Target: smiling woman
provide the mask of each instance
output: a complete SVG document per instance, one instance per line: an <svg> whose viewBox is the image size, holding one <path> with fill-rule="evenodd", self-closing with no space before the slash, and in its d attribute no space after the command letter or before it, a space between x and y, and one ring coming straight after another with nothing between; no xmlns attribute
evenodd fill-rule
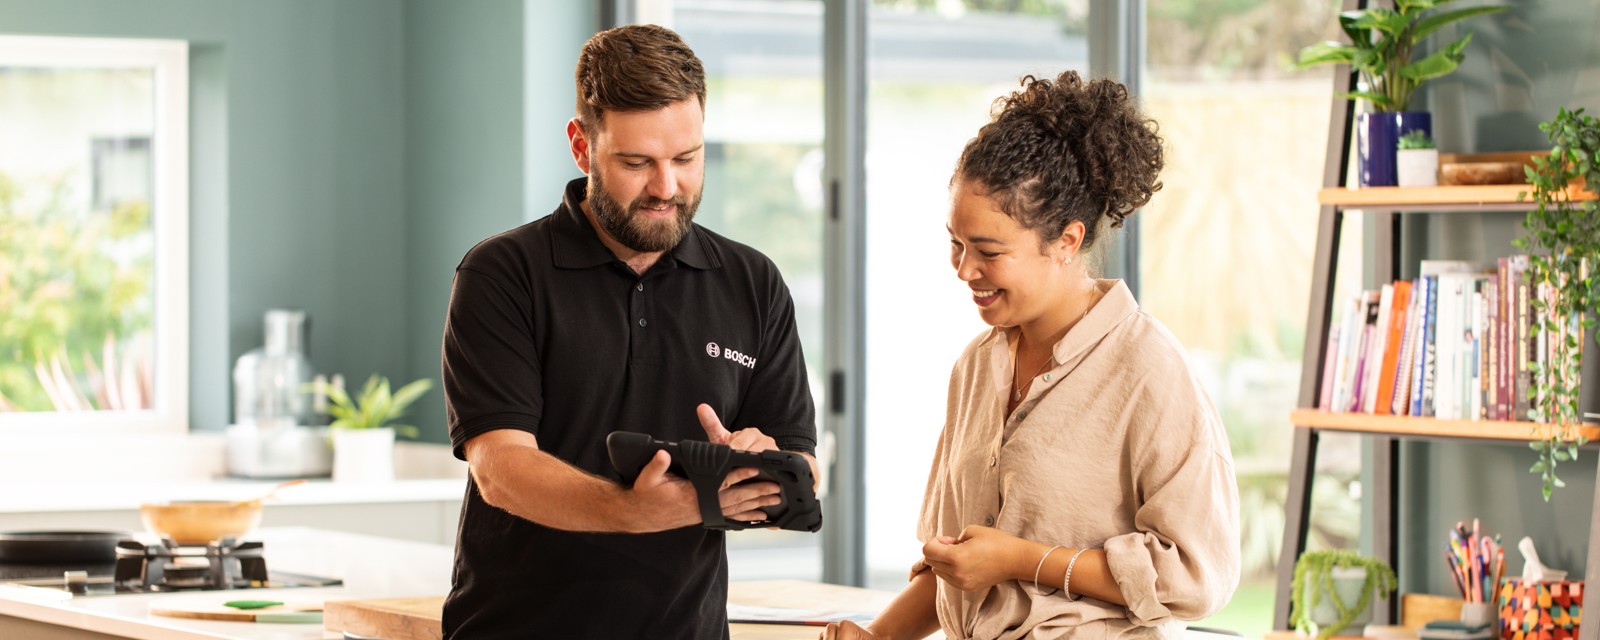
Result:
<svg viewBox="0 0 1600 640"><path fill-rule="evenodd" d="M187 423L187 43L171 41L17 37L0 37L0 152L0 310L0 430L88 423L123 430L182 431ZM92 422L82 419L85 411L97 413Z"/></svg>

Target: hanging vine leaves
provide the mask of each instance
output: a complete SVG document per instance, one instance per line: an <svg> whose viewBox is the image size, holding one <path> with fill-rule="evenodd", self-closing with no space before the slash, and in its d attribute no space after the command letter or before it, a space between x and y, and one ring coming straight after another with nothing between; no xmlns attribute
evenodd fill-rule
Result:
<svg viewBox="0 0 1600 640"><path fill-rule="evenodd" d="M1513 243L1530 254L1529 283L1544 294L1533 299L1533 307L1540 320L1531 327L1534 335L1544 334L1551 347L1531 366L1534 382L1528 390L1535 421L1550 425L1537 429L1531 447L1540 457L1529 471L1542 477L1542 495L1547 502L1555 489L1566 485L1557 475L1558 463L1577 459L1578 447L1588 442L1579 430L1580 420L1581 365L1585 343L1582 338L1595 324L1594 310L1600 299L1600 279L1590 273L1600 262L1600 204L1593 200L1572 200L1570 188L1585 184L1592 190L1600 187L1600 122L1580 109L1569 111L1562 107L1554 120L1540 125L1552 144L1550 156L1534 158L1534 166L1526 169L1535 204L1522 225L1527 234Z"/></svg>

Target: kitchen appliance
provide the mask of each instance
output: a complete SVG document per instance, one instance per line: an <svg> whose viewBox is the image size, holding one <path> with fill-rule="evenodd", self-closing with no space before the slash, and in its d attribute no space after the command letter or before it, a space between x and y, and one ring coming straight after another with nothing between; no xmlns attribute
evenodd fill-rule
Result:
<svg viewBox="0 0 1600 640"><path fill-rule="evenodd" d="M17 586L62 591L78 596L90 596L157 592L336 586L343 583L338 579L267 570L263 543L225 539L201 545L179 545L168 539L151 545L128 539L118 542L112 562L70 562L34 563L0 562L0 586Z"/></svg>
<svg viewBox="0 0 1600 640"><path fill-rule="evenodd" d="M307 388L313 377L312 367L305 353L307 317L303 310L271 309L264 314L264 345L241 355L233 370L235 399L234 422L225 432L228 468L230 475L255 478L324 477L331 473L332 455L326 428L314 426L318 418L312 410L313 395Z"/></svg>

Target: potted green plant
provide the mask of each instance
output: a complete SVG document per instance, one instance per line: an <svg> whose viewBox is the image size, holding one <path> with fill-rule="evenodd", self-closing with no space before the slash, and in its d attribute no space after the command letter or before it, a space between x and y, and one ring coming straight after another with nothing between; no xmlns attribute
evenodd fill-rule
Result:
<svg viewBox="0 0 1600 640"><path fill-rule="evenodd" d="M1350 42L1322 42L1301 49L1297 70L1321 64L1348 64L1360 77L1360 89L1343 97L1367 102L1372 110L1358 115L1357 126L1361 182L1363 186L1396 186L1395 155L1399 135L1417 128L1431 134L1431 114L1410 110L1412 96L1423 81L1452 73L1463 60L1470 33L1413 62L1412 56L1424 39L1446 25L1470 17L1504 11L1506 7L1484 6L1444 11L1433 11L1454 0L1395 0L1393 9L1381 5L1340 14L1340 27Z"/></svg>
<svg viewBox="0 0 1600 640"><path fill-rule="evenodd" d="M1376 595L1394 592L1396 579L1392 568L1382 560L1343 550L1306 551L1296 561L1292 579L1290 624L1296 630L1309 634L1315 633L1319 640L1325 640L1345 628L1367 622L1371 617L1370 604Z"/></svg>
<svg viewBox="0 0 1600 640"><path fill-rule="evenodd" d="M1513 243L1529 253L1528 280L1535 318L1530 331L1535 335L1547 333L1548 357L1531 362L1532 380L1528 390L1533 421L1546 424L1536 429L1531 446L1540 456L1529 472L1542 475L1542 493L1547 502L1554 488L1565 486L1555 473L1558 463L1573 460L1586 440L1578 430L1582 384L1582 357L1595 325L1594 308L1600 300L1600 278L1594 277L1592 260L1600 254L1600 201L1572 199L1573 190L1586 184L1591 191L1600 186L1600 121L1581 110L1571 111L1561 108L1554 120L1539 125L1553 145L1549 156L1534 156L1532 167L1525 168L1535 206L1522 223L1526 234Z"/></svg>
<svg viewBox="0 0 1600 640"><path fill-rule="evenodd" d="M329 403L326 412L332 419L329 425L332 435L334 455L332 478L337 481L384 481L393 479L393 449L396 432L414 438L418 432L413 425L391 424L403 415L408 407L432 386L432 380L425 378L414 381L393 392L387 378L374 374L366 382L355 399L338 383L313 383L314 390L327 395Z"/></svg>
<svg viewBox="0 0 1600 640"><path fill-rule="evenodd" d="M1400 137L1396 158L1397 184L1402 187L1425 187L1437 185L1438 153L1434 141L1424 130L1411 130Z"/></svg>

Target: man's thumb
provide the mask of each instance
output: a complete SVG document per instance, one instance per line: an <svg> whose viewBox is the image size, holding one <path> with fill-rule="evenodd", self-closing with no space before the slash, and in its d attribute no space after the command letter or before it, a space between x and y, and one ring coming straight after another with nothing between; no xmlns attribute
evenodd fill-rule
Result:
<svg viewBox="0 0 1600 640"><path fill-rule="evenodd" d="M666 450L657 450L641 470L635 481L635 487L639 486L641 482L649 481L648 486L660 483L660 479L666 475L671 464L671 456Z"/></svg>
<svg viewBox="0 0 1600 640"><path fill-rule="evenodd" d="M725 428L713 409L710 405L702 403L697 406L696 410L697 416L710 441L715 444L727 444L731 438L731 433Z"/></svg>

